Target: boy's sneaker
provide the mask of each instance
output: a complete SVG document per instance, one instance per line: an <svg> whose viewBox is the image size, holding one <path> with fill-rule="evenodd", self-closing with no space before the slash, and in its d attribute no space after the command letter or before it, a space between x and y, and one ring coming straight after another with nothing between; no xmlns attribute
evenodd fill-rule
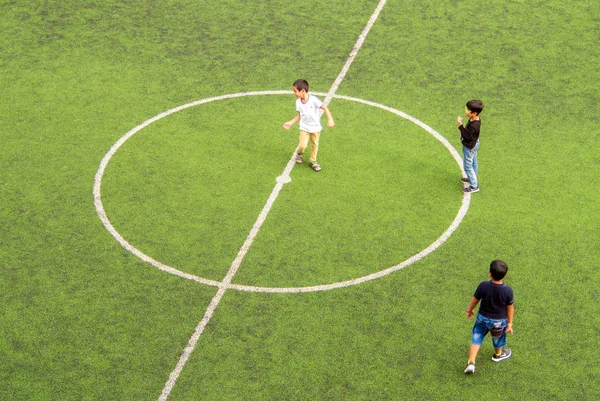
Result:
<svg viewBox="0 0 600 401"><path fill-rule="evenodd" d="M465 374L471 374L475 372L475 365L473 363L469 363L466 367L464 371Z"/></svg>
<svg viewBox="0 0 600 401"><path fill-rule="evenodd" d="M512 354L511 349L504 349L501 353L500 355L493 354L492 359L495 362L499 362L510 357L511 357Z"/></svg>
<svg viewBox="0 0 600 401"><path fill-rule="evenodd" d="M480 191L479 187L475 187L469 186L463 189L464 194L465 193L473 193L478 192Z"/></svg>
<svg viewBox="0 0 600 401"><path fill-rule="evenodd" d="M467 183L468 185L469 181L468 178L464 178L464 177L460 179L460 182L465 183Z"/></svg>
<svg viewBox="0 0 600 401"><path fill-rule="evenodd" d="M296 157L295 162L299 164L302 164L303 162L303 155L301 154L297 154Z"/></svg>

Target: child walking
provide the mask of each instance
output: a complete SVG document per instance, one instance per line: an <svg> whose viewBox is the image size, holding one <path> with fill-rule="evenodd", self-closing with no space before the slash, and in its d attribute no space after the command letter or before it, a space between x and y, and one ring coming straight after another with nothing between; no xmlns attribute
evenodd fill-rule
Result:
<svg viewBox="0 0 600 401"><path fill-rule="evenodd" d="M474 326L472 330L472 338L469 355L468 363L463 373L471 374L475 372L475 361L485 335L490 331L494 350L492 361L499 362L510 357L512 353L510 349L503 349L506 344L506 333L513 334L514 297L512 288L502 282L508 270L508 266L501 260L493 260L490 265L489 274L492 280L480 283L466 310L467 319L474 315L474 309L481 300L481 302Z"/></svg>
<svg viewBox="0 0 600 401"><path fill-rule="evenodd" d="M328 127L333 128L335 124L333 117L327 106L324 105L322 101L315 96L309 94L309 85L307 81L303 79L298 79L293 84L293 89L296 100L296 110L298 113L293 119L283 124L284 129L289 130L296 122L300 121L300 132L299 143L296 155L296 163L300 164L303 163L303 154L307 147L310 139L311 147L309 164L312 169L317 172L321 171L321 167L317 162L317 157L320 134L322 127L320 122L321 110L326 114Z"/></svg>
<svg viewBox="0 0 600 401"><path fill-rule="evenodd" d="M465 193L474 193L479 191L478 178L478 163L477 154L480 144L479 140L481 123L479 115L483 109L483 104L481 100L472 100L466 103L465 114L470 119L464 127L462 117L457 117L458 127L461 134L461 139L463 154L463 168L468 178L461 178L461 182L470 184L462 190Z"/></svg>

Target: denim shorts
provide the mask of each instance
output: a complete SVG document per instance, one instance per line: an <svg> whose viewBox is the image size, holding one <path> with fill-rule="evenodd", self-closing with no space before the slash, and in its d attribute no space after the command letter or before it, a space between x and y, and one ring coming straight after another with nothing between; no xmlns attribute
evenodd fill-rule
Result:
<svg viewBox="0 0 600 401"><path fill-rule="evenodd" d="M497 349L503 348L506 344L506 329L508 321L507 319L490 319L478 314L472 332L472 344L477 345L481 345L485 336L489 332L491 331L493 347Z"/></svg>

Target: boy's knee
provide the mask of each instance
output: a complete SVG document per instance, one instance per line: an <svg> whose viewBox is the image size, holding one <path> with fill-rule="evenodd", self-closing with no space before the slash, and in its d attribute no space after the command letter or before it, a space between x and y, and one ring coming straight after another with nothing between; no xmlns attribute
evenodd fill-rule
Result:
<svg viewBox="0 0 600 401"><path fill-rule="evenodd" d="M472 333L471 345L481 345L485 336L485 333L475 330Z"/></svg>

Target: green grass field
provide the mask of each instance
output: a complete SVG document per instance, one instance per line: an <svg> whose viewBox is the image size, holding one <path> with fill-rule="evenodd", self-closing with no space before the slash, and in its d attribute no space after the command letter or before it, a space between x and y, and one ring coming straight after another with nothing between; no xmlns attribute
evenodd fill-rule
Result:
<svg viewBox="0 0 600 401"><path fill-rule="evenodd" d="M227 289L169 396L168 400L481 400L600 400L598 353L600 264L599 70L600 4L592 1L406 1L388 0L336 93L399 109L430 126L461 150L456 122L467 100L480 97L486 105L481 117L480 192L473 195L467 215L450 238L426 258L380 279L328 291L304 293L259 293ZM128 132L159 113L202 99L243 92L289 90L295 78L307 78L313 91L328 92L379 2L374 0L288 1L48 1L0 2L0 271L0 400L156 400L218 289L163 272L124 249L104 227L94 206L94 179L104 155ZM455 218L462 201L459 166L444 146L421 128L383 109L335 98L329 103L337 126L323 131L319 156L323 171L316 175L307 165L295 166L233 280L233 284L267 287L300 287L330 284L366 276L403 262L435 241ZM214 281L223 280L297 145L297 126L286 132L281 125L295 115L292 93L224 99L189 108L156 121L130 138L111 159L102 179L102 201L112 224L133 246L158 261L186 273ZM478 283L486 279L489 262L498 257L511 267L506 281L515 291L515 334L507 339L514 356L498 365L491 361L491 340L485 339L474 376L464 376L472 325L463 312Z"/></svg>

